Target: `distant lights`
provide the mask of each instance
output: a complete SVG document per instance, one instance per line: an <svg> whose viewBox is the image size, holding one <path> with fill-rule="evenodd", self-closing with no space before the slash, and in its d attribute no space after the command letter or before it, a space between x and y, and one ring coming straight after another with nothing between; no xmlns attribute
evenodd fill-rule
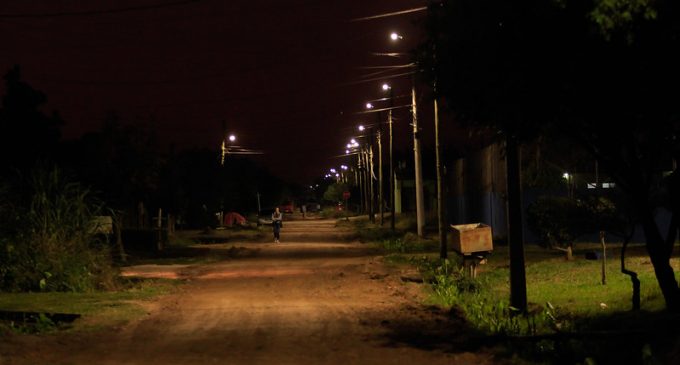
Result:
<svg viewBox="0 0 680 365"><path fill-rule="evenodd" d="M394 41L401 39L403 39L403 37L397 33L396 32L392 32L390 35L390 39Z"/></svg>
<svg viewBox="0 0 680 365"><path fill-rule="evenodd" d="M359 125L358 127L359 131L364 131L365 129L366 128L362 125Z"/></svg>
<svg viewBox="0 0 680 365"><path fill-rule="evenodd" d="M382 89L385 91L390 90L391 88L391 86L389 84L385 83L382 85Z"/></svg>
<svg viewBox="0 0 680 365"><path fill-rule="evenodd" d="M232 142L236 141L236 136L232 134L231 136L230 134L228 138L230 142Z"/></svg>
<svg viewBox="0 0 680 365"><path fill-rule="evenodd" d="M374 108L373 104L369 102L370 103L366 103L366 108L368 109L372 109Z"/></svg>

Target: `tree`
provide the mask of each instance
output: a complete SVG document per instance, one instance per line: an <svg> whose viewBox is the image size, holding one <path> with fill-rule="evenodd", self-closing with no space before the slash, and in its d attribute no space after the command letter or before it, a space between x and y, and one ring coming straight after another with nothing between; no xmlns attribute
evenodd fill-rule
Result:
<svg viewBox="0 0 680 365"><path fill-rule="evenodd" d="M429 37L437 41L437 63L429 77L437 79L439 90L459 118L473 125L494 128L510 136L524 137L549 127L568 140L585 148L622 190L637 213L646 237L646 246L668 309L680 311L680 291L669 261L680 223L680 205L674 197L680 193L678 178L668 179L669 204L673 212L671 228L664 238L654 218L654 211L659 205L655 192L661 184L661 171L671 169L672 159L679 156L680 113L678 109L680 74L680 57L675 51L680 45L680 4L673 1L622 0L582 2L570 0L510 2L498 0L452 0L430 6L427 30L440 32ZM425 54L420 56L424 62L433 59Z"/></svg>
<svg viewBox="0 0 680 365"><path fill-rule="evenodd" d="M347 190L346 184L342 183L337 183L329 185L323 196L323 200L329 201L335 203L341 202L343 199L343 192Z"/></svg>
<svg viewBox="0 0 680 365"><path fill-rule="evenodd" d="M6 93L2 99L2 106L0 110L0 163L4 168L11 167L25 171L31 168L37 160L48 159L54 152L60 137L60 127L63 123L56 112L51 116L45 115L40 109L47 101L46 95L35 89L21 79L21 70L19 66L14 66L4 77L6 88Z"/></svg>

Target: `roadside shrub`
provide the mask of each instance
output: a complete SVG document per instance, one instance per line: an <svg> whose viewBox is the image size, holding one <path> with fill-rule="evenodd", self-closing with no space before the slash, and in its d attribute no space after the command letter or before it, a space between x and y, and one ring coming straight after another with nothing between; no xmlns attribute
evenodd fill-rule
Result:
<svg viewBox="0 0 680 365"><path fill-rule="evenodd" d="M424 281L430 283L432 287L434 300L444 306L449 307L460 303L464 295L478 292L479 288L479 281L466 275L460 263L448 259L440 260L432 260L426 257L423 257L415 263L421 273Z"/></svg>
<svg viewBox="0 0 680 365"><path fill-rule="evenodd" d="M14 211L13 220L15 227L11 230L3 230L3 235L0 239L0 250L2 257L0 264L0 285L4 290L17 291L89 291L97 288L113 286L115 278L115 273L112 267L109 247L96 234L95 216L104 215L104 206L91 196L89 191L80 185L63 178L59 170L55 169L49 170L37 169L29 180L25 198L10 203L8 199L1 199L4 203L13 205Z"/></svg>

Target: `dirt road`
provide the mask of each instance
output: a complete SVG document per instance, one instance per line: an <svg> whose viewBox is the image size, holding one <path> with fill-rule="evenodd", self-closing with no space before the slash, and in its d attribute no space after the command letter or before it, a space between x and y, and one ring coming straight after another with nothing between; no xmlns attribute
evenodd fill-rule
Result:
<svg viewBox="0 0 680 365"><path fill-rule="evenodd" d="M442 311L422 305L423 289L420 284L404 281L400 269L384 264L377 252L364 244L343 242L345 232L335 227L334 221L309 220L286 222L282 232L282 243L237 244L242 252L237 258L207 265L157 269L164 274L173 269L176 275L191 280L178 293L161 298L143 319L117 329L97 333L13 337L0 346L0 364L332 364L489 364L498 362L478 344L469 341L469 331L460 320ZM152 275L154 267L129 268ZM216 249L229 249L234 244L210 246Z"/></svg>

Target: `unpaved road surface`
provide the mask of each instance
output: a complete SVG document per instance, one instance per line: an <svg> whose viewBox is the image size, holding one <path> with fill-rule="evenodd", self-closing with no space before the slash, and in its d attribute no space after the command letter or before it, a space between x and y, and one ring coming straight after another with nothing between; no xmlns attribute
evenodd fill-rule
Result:
<svg viewBox="0 0 680 365"><path fill-rule="evenodd" d="M502 362L471 337L463 321L443 311L423 305L424 291L422 285L401 279L407 274L398 268L384 264L379 254L368 246L343 240L347 233L336 227L333 221L307 220L285 222L281 244L267 243L238 244L243 255L222 262L193 266L128 268L128 273L175 275L190 280L177 293L160 298L153 306L146 317L118 328L91 333L67 333L36 336L14 335L3 339L0 345L0 365L20 364L370 364L490 364ZM232 248L231 244L210 246L217 250Z"/></svg>

